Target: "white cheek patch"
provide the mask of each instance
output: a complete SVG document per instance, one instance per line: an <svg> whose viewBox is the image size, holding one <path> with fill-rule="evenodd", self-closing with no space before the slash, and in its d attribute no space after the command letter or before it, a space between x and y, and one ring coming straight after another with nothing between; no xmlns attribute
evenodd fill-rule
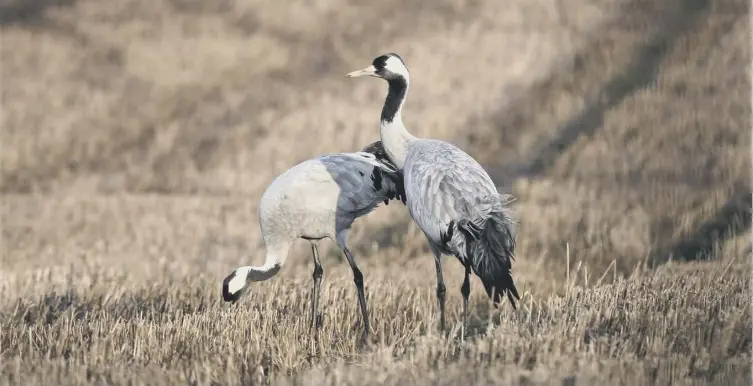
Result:
<svg viewBox="0 0 753 386"><path fill-rule="evenodd" d="M236 272L234 276L228 284L228 292L231 294L235 294L246 286L246 275L241 273Z"/></svg>
<svg viewBox="0 0 753 386"><path fill-rule="evenodd" d="M392 73L401 75L406 78L408 78L408 71L407 69L401 60L393 56L391 56L386 60L384 68L388 71Z"/></svg>

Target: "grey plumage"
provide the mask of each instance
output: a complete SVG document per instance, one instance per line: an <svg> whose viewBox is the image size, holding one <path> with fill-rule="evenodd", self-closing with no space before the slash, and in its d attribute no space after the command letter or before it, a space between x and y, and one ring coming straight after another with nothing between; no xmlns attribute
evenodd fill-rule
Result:
<svg viewBox="0 0 753 386"><path fill-rule="evenodd" d="M337 206L338 222L345 228L349 227L356 218L366 215L375 209L379 203L389 204L389 200L398 199L405 203L402 174L390 161L383 158L384 151L379 140L365 147L361 152L353 154L345 154L341 153L321 156L318 159L325 167L341 190Z"/></svg>
<svg viewBox="0 0 753 386"><path fill-rule="evenodd" d="M469 258L474 273L480 278L489 296L498 304L502 295L506 294L515 309L515 298L520 298L510 273L515 245L514 225L510 211L502 205L510 196L499 195L490 177L474 159L458 148L446 142L430 139L421 139L410 144L404 167L407 205L413 219L425 233L430 244L442 253L454 255L463 263ZM495 294L491 293L496 288Z"/></svg>
<svg viewBox="0 0 753 386"><path fill-rule="evenodd" d="M316 241L329 237L342 249L354 274L364 326L364 337L368 335L369 325L363 285L363 277L347 244L347 235L354 221L376 209L381 202L387 204L390 200L397 199L405 203L402 175L390 161L384 162L384 151L381 141L367 145L361 152L327 154L299 163L276 178L268 187L262 196L259 207L259 223L266 250L265 264L260 267L244 266L238 268L223 281L222 293L225 301L235 302L245 291L249 282L267 280L277 274L284 265L291 245L299 237L310 241L314 260L314 292L312 296L312 327L314 324L320 283L323 272L318 256Z"/></svg>

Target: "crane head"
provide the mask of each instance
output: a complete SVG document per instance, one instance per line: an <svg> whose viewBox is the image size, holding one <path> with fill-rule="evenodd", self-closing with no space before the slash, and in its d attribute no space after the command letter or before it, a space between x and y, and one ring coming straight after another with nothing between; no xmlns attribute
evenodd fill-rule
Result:
<svg viewBox="0 0 753 386"><path fill-rule="evenodd" d="M222 292L223 300L226 302L236 303L248 289L247 272L240 272L240 269L236 269L223 280Z"/></svg>
<svg viewBox="0 0 753 386"><path fill-rule="evenodd" d="M390 80L402 78L408 80L408 70L402 58L397 53L388 53L378 57L373 60L371 65L363 69L351 72L345 75L347 77L352 78L364 76L371 76L381 78L389 81Z"/></svg>

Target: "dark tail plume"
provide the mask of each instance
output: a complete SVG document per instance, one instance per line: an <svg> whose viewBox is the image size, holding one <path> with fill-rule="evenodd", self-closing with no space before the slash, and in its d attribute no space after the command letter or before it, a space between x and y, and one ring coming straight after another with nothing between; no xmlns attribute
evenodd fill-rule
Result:
<svg viewBox="0 0 753 386"><path fill-rule="evenodd" d="M464 242L463 249L458 248L471 260L472 270L481 280L489 297L491 297L496 308L506 294L513 308L517 309L515 300L520 298L511 274L511 263L514 259L515 245L515 235L514 222L509 211L503 207L497 198L496 202L490 203L488 210L483 211L476 221L462 220L458 221L456 227L463 236Z"/></svg>

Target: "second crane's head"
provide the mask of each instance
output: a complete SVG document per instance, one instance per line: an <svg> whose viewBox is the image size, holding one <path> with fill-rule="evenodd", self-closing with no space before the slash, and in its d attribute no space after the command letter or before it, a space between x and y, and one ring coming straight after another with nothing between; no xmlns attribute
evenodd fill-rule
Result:
<svg viewBox="0 0 753 386"><path fill-rule="evenodd" d="M223 280L222 293L223 299L224 301L234 303L240 299L248 289L248 270L244 267L235 270Z"/></svg>
<svg viewBox="0 0 753 386"><path fill-rule="evenodd" d="M388 82L392 81L403 80L407 82L409 78L409 72L402 58L397 53L387 53L374 59L371 65L363 69L348 73L346 76L352 78L364 76L371 76L381 78L387 80Z"/></svg>

